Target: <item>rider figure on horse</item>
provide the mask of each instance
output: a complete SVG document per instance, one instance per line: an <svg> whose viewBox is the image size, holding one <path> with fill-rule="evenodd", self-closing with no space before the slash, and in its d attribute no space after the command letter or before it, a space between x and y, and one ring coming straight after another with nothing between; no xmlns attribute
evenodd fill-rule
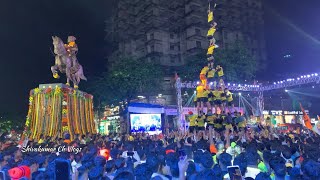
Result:
<svg viewBox="0 0 320 180"><path fill-rule="evenodd" d="M78 64L77 58L76 56L78 51L78 47L76 43L75 42L76 38L73 36L68 36L68 44L65 44L65 47L67 51L72 63L71 67L71 71L73 72L77 71L79 67L79 62Z"/></svg>

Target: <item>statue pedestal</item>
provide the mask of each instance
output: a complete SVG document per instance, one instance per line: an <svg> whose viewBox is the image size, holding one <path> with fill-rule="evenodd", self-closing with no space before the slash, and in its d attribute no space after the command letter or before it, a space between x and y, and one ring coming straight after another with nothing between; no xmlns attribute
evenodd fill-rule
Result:
<svg viewBox="0 0 320 180"><path fill-rule="evenodd" d="M58 83L60 84L40 84L39 87L30 91L29 104L29 108L24 135L28 136L31 139L39 139L40 135L55 137L62 137L63 133L67 132L71 135L71 139L74 139L75 134L83 135L81 134L91 133L95 134L96 130L94 121L93 104L93 96L64 84Z"/></svg>

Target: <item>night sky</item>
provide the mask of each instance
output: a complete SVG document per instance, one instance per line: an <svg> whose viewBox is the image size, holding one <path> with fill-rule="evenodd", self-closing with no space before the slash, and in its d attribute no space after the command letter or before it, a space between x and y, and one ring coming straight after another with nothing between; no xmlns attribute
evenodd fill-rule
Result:
<svg viewBox="0 0 320 180"><path fill-rule="evenodd" d="M54 58L50 51L52 44L51 36L56 35L66 40L68 35L76 35L79 48L78 59L83 66L85 74L90 82L91 77L98 75L106 69L104 67L105 61L104 57L110 53L110 47L105 41L105 25L104 21L111 15L111 0L94 0L90 1L86 0L41 0L23 1L5 0L0 2L0 84L0 113L14 113L26 115L27 111L29 90L35 88L41 83L49 83L60 82L53 79L50 68L54 63ZM318 0L299 1L295 0L267 0L268 4L265 17L268 60L268 67L266 71L260 75L262 79L274 79L280 74L284 74L319 71L320 63L319 59L320 55L319 47L320 31L320 15L318 12L319 4ZM292 58L283 58L285 54L290 54ZM86 86L83 82L79 85Z"/></svg>

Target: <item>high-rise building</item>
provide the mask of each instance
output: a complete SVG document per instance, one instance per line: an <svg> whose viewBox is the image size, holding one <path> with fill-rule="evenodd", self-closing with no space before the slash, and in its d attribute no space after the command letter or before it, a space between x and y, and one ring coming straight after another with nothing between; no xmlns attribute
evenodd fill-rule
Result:
<svg viewBox="0 0 320 180"><path fill-rule="evenodd" d="M128 55L154 62L167 68L181 66L186 63L187 58L192 55L202 52L208 48L209 41L206 36L208 29L207 16L208 4L208 0L118 0L116 10L113 14L111 36L117 46L116 50L112 55ZM248 44L248 48L258 61L265 61L266 58L263 25L264 27L262 0L218 0L219 6L214 12L215 20L218 24L215 36L218 45L222 48L227 48L237 40L241 40ZM172 83L170 78L165 78L163 89L165 90L172 89ZM172 76L173 72L168 71L167 74Z"/></svg>
<svg viewBox="0 0 320 180"><path fill-rule="evenodd" d="M257 61L259 61L264 64L267 58L266 53L266 44L264 36L265 35L264 30L263 8L263 4L262 0L245 0L241 1L233 0L224 0L218 2L221 2L221 8L217 8L215 13L217 17L218 27L219 28L218 32L220 36L218 38L219 42L216 44L223 44L222 48L227 48L233 43L238 40L245 42L249 51Z"/></svg>
<svg viewBox="0 0 320 180"><path fill-rule="evenodd" d="M207 49L208 45L206 34L208 30L207 16L208 0L117 0L117 8L113 18L113 34L118 45L118 53L126 55L136 56L138 58L143 58L160 64L164 66L179 66L184 64L187 57L196 53L203 49ZM227 48L237 40L243 40L248 46L248 48L257 60L262 61L266 61L264 32L263 7L262 0L246 0L242 1L232 0L219 0L219 7L215 11L215 17L218 24L218 31L215 36L218 45L222 48Z"/></svg>

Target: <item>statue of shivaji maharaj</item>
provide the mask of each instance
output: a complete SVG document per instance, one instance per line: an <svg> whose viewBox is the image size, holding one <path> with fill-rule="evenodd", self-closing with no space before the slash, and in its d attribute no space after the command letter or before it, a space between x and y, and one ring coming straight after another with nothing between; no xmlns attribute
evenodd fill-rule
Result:
<svg viewBox="0 0 320 180"><path fill-rule="evenodd" d="M65 44L65 47L67 51L69 56L71 59L72 63L71 67L71 71L76 71L79 67L79 63L78 63L76 55L77 55L78 51L78 47L75 41L77 39L73 36L68 36L68 44Z"/></svg>
<svg viewBox="0 0 320 180"><path fill-rule="evenodd" d="M51 69L54 78L58 78L61 77L57 74L59 69L60 73L65 73L67 77L67 81L66 85L70 86L70 80L74 83L74 88L78 88L78 85L81 79L83 80L87 80L83 73L83 69L81 65L79 63L76 56L78 51L78 48L76 43L75 42L76 38L73 36L69 36L68 39L68 44L64 44L62 40L58 37L57 36L53 36L52 38L54 47L55 61L55 65L51 67Z"/></svg>

